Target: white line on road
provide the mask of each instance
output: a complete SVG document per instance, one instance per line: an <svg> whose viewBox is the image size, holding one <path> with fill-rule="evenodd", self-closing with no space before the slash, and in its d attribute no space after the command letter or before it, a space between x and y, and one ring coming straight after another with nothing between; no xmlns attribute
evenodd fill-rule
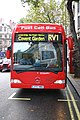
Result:
<svg viewBox="0 0 80 120"><path fill-rule="evenodd" d="M12 100L16 100L27 101L29 100L30 102L31 98L11 98Z"/></svg>
<svg viewBox="0 0 80 120"><path fill-rule="evenodd" d="M12 94L8 99L12 99L16 93L16 92Z"/></svg>
<svg viewBox="0 0 80 120"><path fill-rule="evenodd" d="M16 100L20 100L24 101L27 100L25 101L29 100L30 102L31 98L12 98L15 96L16 92L12 94L8 99Z"/></svg>
<svg viewBox="0 0 80 120"><path fill-rule="evenodd" d="M72 101L74 100L67 99L68 100L64 99L58 99L59 102L67 102L69 101L74 102ZM74 101L78 101L79 100L75 100Z"/></svg>

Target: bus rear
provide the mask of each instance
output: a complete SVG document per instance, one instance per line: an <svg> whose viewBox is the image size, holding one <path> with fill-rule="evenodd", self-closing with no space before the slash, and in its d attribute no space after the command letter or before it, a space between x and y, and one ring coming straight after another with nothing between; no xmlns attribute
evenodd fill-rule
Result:
<svg viewBox="0 0 80 120"><path fill-rule="evenodd" d="M12 39L11 62L11 78L10 82L11 84L11 88L23 88L42 89L64 89L66 85L66 46L64 30L63 30L62 26L51 24L20 24L16 26L16 27L13 31L12 35Z"/></svg>

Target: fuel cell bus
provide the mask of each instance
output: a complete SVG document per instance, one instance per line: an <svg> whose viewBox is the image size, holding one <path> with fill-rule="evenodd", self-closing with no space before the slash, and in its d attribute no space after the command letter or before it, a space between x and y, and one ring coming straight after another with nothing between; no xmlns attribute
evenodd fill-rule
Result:
<svg viewBox="0 0 80 120"><path fill-rule="evenodd" d="M16 25L16 26L12 32L12 40L11 45L8 49L6 54L8 59L11 57L11 81L10 79L11 88L23 88L42 89L64 89L66 86L67 68L67 49L66 40L69 38L66 38L64 30L62 26L60 25L48 23L31 23L29 24L20 24Z"/></svg>

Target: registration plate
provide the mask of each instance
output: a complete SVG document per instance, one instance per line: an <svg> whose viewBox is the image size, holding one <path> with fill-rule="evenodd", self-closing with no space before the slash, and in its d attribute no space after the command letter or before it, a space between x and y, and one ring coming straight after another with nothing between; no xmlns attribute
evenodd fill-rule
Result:
<svg viewBox="0 0 80 120"><path fill-rule="evenodd" d="M32 88L37 89L44 89L44 86L42 85L33 85Z"/></svg>

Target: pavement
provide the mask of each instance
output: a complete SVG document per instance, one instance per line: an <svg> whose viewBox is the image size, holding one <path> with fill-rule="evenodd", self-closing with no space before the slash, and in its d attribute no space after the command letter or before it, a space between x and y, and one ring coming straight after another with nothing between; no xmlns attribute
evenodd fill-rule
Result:
<svg viewBox="0 0 80 120"><path fill-rule="evenodd" d="M80 78L74 78L74 74L70 74L68 70L67 72L67 76L70 82L76 91L80 98Z"/></svg>

